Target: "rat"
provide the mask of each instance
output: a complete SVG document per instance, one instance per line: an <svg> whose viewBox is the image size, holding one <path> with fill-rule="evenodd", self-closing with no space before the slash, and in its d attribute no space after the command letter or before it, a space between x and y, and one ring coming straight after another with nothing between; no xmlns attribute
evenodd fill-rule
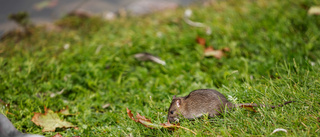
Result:
<svg viewBox="0 0 320 137"><path fill-rule="evenodd" d="M267 106L273 108L277 108L275 107L277 106L260 105L253 103L249 103L233 104L227 100L225 96L219 92L215 90L209 89L200 89L192 91L189 95L188 95L184 97L179 97L173 96L173 98L169 108L168 114L168 118L169 122L178 122L182 115L182 118L191 119L199 118L205 114L208 114L209 117L213 117L219 115L225 111L225 110L229 110L233 108L247 106L257 107L260 106ZM288 101L281 105L279 105L276 107L281 107L286 104L294 102L295 101Z"/></svg>

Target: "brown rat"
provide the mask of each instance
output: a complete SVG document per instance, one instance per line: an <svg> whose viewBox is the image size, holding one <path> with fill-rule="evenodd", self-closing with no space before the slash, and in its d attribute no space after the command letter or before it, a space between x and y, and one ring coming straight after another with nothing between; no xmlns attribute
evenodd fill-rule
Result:
<svg viewBox="0 0 320 137"><path fill-rule="evenodd" d="M215 117L213 116L220 115L226 109L231 109L236 107L247 106L251 106L255 107L260 106L267 106L265 105L259 105L252 103L233 104L227 100L225 96L219 92L215 90L209 89L198 89L200 90L195 90L193 91L188 95L184 97L179 97L173 96L173 99L169 108L168 115L168 120L171 122L179 121L180 116L182 116L187 119L192 119L200 117L204 114L208 114L209 117ZM288 101L290 102L285 102L284 105L289 103L294 102L292 101ZM274 108L277 106L270 106L268 107ZM279 107L284 106L282 105L278 105Z"/></svg>

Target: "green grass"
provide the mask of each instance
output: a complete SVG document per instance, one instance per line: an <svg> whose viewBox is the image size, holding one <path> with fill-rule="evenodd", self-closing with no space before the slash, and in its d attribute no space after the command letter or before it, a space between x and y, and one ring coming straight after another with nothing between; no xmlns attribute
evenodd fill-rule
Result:
<svg viewBox="0 0 320 137"><path fill-rule="evenodd" d="M64 28L59 31L48 32L40 28L33 28L32 35L22 38L18 37L10 37L0 42L0 98L11 105L9 109L2 106L0 110L12 121L19 131L50 136L57 134L52 132L42 133L41 128L30 122L34 112L44 112L44 106L56 111L69 105L70 110L78 115L64 118L78 126L80 130L70 129L60 129L56 131L65 136L127 136L131 134L135 136L191 136L192 133L182 129L173 132L163 129L149 129L129 119L126 113L126 107L151 119L155 123L162 123L166 121L168 107L173 95L183 96L196 89L205 88L217 89L223 94L237 99L237 103L252 102L266 104L280 104L286 101L293 100L298 101L277 109L263 108L257 108L257 114L240 109L237 109L221 116L209 119L203 118L192 121L181 121L181 125L197 132L199 136L269 136L275 128L285 128L289 133L279 132L272 136L318 136L320 132L320 123L317 119L320 114L320 16L307 15L308 8L314 5L320 5L318 0L303 0L287 1L267 0L249 1L228 0L215 2L208 6L196 6L190 7L193 11L192 20L207 23L212 29L212 35L206 35L204 29L189 26L182 20L184 9L180 9L158 13L142 17L134 17L120 18L113 21L104 21L98 18L80 19L75 17L63 18L57 23ZM223 59L207 58L203 57L203 49L194 41L197 36L205 38L208 44L217 49L229 46L230 50ZM168 65L164 66L151 62L140 62L134 59L133 55L140 52L148 52L158 56L165 60ZM64 89L64 93L55 97L51 98L49 94L58 92ZM110 103L110 108L103 109L102 105ZM70 49L63 49L66 44L70 45ZM158 37L156 33L161 33L163 37ZM100 52L96 51L101 48Z"/></svg>

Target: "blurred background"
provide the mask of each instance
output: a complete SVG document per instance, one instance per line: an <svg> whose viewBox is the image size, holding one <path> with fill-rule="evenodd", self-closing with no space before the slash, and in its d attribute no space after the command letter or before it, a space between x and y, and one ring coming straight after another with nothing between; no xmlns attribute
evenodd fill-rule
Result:
<svg viewBox="0 0 320 137"><path fill-rule="evenodd" d="M133 15L142 15L161 10L169 9L173 9L179 6L183 6L188 5L192 3L198 3L206 1L204 0L143 0L2 0L0 7L0 36L5 32L12 29L18 26L12 21L8 20L8 15L19 12L24 11L29 13L31 21L35 24L39 24L51 22L73 11L81 11L82 13L100 15L106 18L111 19L112 17L117 15L119 11L124 11Z"/></svg>

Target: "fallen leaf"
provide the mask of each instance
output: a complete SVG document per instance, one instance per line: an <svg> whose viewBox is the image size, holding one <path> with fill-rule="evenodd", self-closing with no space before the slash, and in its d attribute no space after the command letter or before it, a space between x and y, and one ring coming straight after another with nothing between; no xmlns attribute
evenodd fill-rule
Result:
<svg viewBox="0 0 320 137"><path fill-rule="evenodd" d="M222 49L223 51L228 52L230 51L230 48L226 47Z"/></svg>
<svg viewBox="0 0 320 137"><path fill-rule="evenodd" d="M271 134L273 134L280 131L288 133L287 132L287 130L286 129L278 128L274 130Z"/></svg>
<svg viewBox="0 0 320 137"><path fill-rule="evenodd" d="M243 108L249 111L256 112L257 112L253 107L252 105L247 105L244 104L239 106L239 107Z"/></svg>
<svg viewBox="0 0 320 137"><path fill-rule="evenodd" d="M57 133L57 134L52 137L63 137L61 134Z"/></svg>
<svg viewBox="0 0 320 137"><path fill-rule="evenodd" d="M179 128L181 128L189 131L196 135L197 134L193 131L187 128L183 127L181 127L179 123L177 124L171 124L168 120L167 123L155 124L151 122L152 121L148 119L144 116L141 116L138 112L135 118L134 117L130 110L127 107L127 113L129 117L130 118L134 121L140 123L146 127L153 129L165 128L169 130L173 131Z"/></svg>
<svg viewBox="0 0 320 137"><path fill-rule="evenodd" d="M111 105L109 103L104 105L103 104L102 108L105 109L109 107Z"/></svg>
<svg viewBox="0 0 320 137"><path fill-rule="evenodd" d="M152 129L157 125L152 125L154 124L150 122L152 121L146 118L144 117L146 116L142 116L138 113L137 112L136 118L134 118L132 113L130 112L132 111L127 108L127 113L130 118L136 122L140 123L144 125L144 126Z"/></svg>
<svg viewBox="0 0 320 137"><path fill-rule="evenodd" d="M42 132L53 131L55 131L56 128L65 128L76 127L71 123L60 119L57 113L58 112L53 112L53 111L44 107L45 112L44 114L35 112L33 117L31 121L35 123L37 125L43 127L43 128Z"/></svg>
<svg viewBox="0 0 320 137"><path fill-rule="evenodd" d="M149 53L144 52L142 53L138 53L134 55L135 58L140 61L152 61L162 65L166 65L165 61L161 60L160 58L153 55Z"/></svg>
<svg viewBox="0 0 320 137"><path fill-rule="evenodd" d="M308 14L311 15L320 15L320 6L313 6L308 10Z"/></svg>
<svg viewBox="0 0 320 137"><path fill-rule="evenodd" d="M197 43L200 44L204 49L205 47L206 42L205 39L198 36L196 39Z"/></svg>
<svg viewBox="0 0 320 137"><path fill-rule="evenodd" d="M207 57L214 57L218 59L222 58L222 55L223 57L225 52L229 52L231 50L227 47L223 48L224 49L216 50L211 46L207 47L207 48L205 47L206 43L206 40L205 39L198 36L197 35L196 42L199 44L204 48L204 56Z"/></svg>
<svg viewBox="0 0 320 137"><path fill-rule="evenodd" d="M221 50L215 50L211 47L207 47L204 51L204 56L207 57L213 56L214 57L218 59L222 58L223 55L224 57L224 52Z"/></svg>

